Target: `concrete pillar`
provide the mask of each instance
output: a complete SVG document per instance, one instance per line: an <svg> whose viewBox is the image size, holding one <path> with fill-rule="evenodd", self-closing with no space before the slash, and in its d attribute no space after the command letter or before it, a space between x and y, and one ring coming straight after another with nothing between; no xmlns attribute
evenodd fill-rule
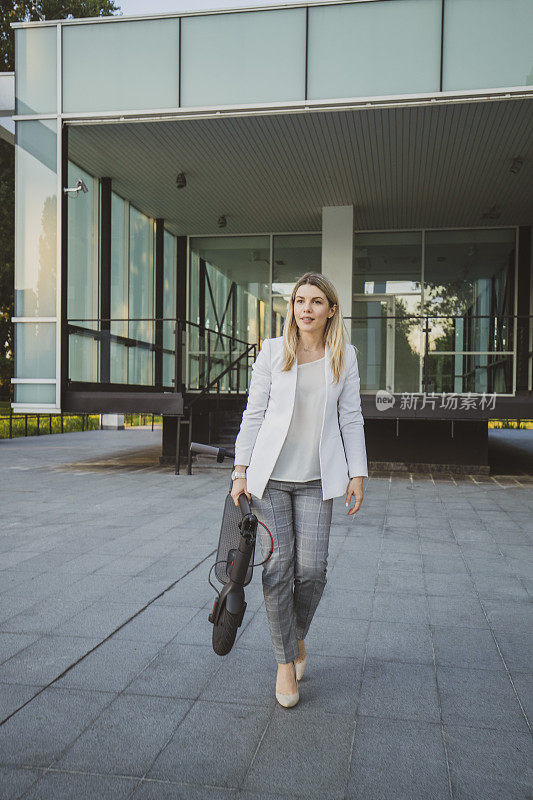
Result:
<svg viewBox="0 0 533 800"><path fill-rule="evenodd" d="M124 430L124 414L101 414L101 426L103 430Z"/></svg>
<svg viewBox="0 0 533 800"><path fill-rule="evenodd" d="M323 207L322 212L322 273L333 282L338 292L341 312L344 317L351 316L352 312L352 279L354 244L354 212L353 205L347 206L337 206Z"/></svg>

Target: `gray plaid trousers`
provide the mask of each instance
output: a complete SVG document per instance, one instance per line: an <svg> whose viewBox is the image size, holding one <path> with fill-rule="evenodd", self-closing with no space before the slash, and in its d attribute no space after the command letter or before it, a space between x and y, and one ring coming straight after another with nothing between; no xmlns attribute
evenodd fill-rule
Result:
<svg viewBox="0 0 533 800"><path fill-rule="evenodd" d="M307 633L327 581L326 577L330 527L332 515L333 499L323 500L321 478L305 482L290 482L271 479L267 482L262 499L252 495L252 511L271 531L274 542L274 549L271 557L263 567L262 580L265 603L270 632L276 660L280 663L289 663L299 656L297 638L304 639ZM262 559L266 559L271 547L270 536L262 525L258 525L257 540L262 552Z"/></svg>

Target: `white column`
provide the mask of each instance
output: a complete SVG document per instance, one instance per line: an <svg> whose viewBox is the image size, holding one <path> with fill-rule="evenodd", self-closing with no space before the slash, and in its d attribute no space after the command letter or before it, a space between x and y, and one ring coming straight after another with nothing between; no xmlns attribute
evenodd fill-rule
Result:
<svg viewBox="0 0 533 800"><path fill-rule="evenodd" d="M323 207L322 212L322 273L333 282L338 292L341 311L344 317L352 315L352 280L354 241L354 210L352 205L349 206L337 206Z"/></svg>
<svg viewBox="0 0 533 800"><path fill-rule="evenodd" d="M124 414L101 414L102 422L102 430L124 430Z"/></svg>

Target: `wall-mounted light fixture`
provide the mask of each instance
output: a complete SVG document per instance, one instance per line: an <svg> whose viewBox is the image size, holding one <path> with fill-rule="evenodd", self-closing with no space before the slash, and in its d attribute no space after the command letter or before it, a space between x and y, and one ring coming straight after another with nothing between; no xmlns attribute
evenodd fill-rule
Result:
<svg viewBox="0 0 533 800"><path fill-rule="evenodd" d="M520 170L523 164L523 159L520 157L515 157L512 162L510 169L510 173L517 174Z"/></svg>
<svg viewBox="0 0 533 800"><path fill-rule="evenodd" d="M176 181L176 185L178 189L182 189L186 187L187 186L187 182L186 178L185 173L181 172L177 175Z"/></svg>
<svg viewBox="0 0 533 800"><path fill-rule="evenodd" d="M225 228L227 225L227 220L225 215L221 215L217 220L217 224L218 228Z"/></svg>

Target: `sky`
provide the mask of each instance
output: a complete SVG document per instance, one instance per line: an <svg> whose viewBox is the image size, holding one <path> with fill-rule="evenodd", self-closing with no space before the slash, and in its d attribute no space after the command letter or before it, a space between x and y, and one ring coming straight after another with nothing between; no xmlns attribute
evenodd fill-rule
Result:
<svg viewBox="0 0 533 800"><path fill-rule="evenodd" d="M120 6L123 16L128 16L159 13L210 10L225 8L250 7L269 5L286 5L288 0L116 0L116 4ZM298 4L300 0L294 0L294 4ZM305 5L305 0L301 0L301 5Z"/></svg>

